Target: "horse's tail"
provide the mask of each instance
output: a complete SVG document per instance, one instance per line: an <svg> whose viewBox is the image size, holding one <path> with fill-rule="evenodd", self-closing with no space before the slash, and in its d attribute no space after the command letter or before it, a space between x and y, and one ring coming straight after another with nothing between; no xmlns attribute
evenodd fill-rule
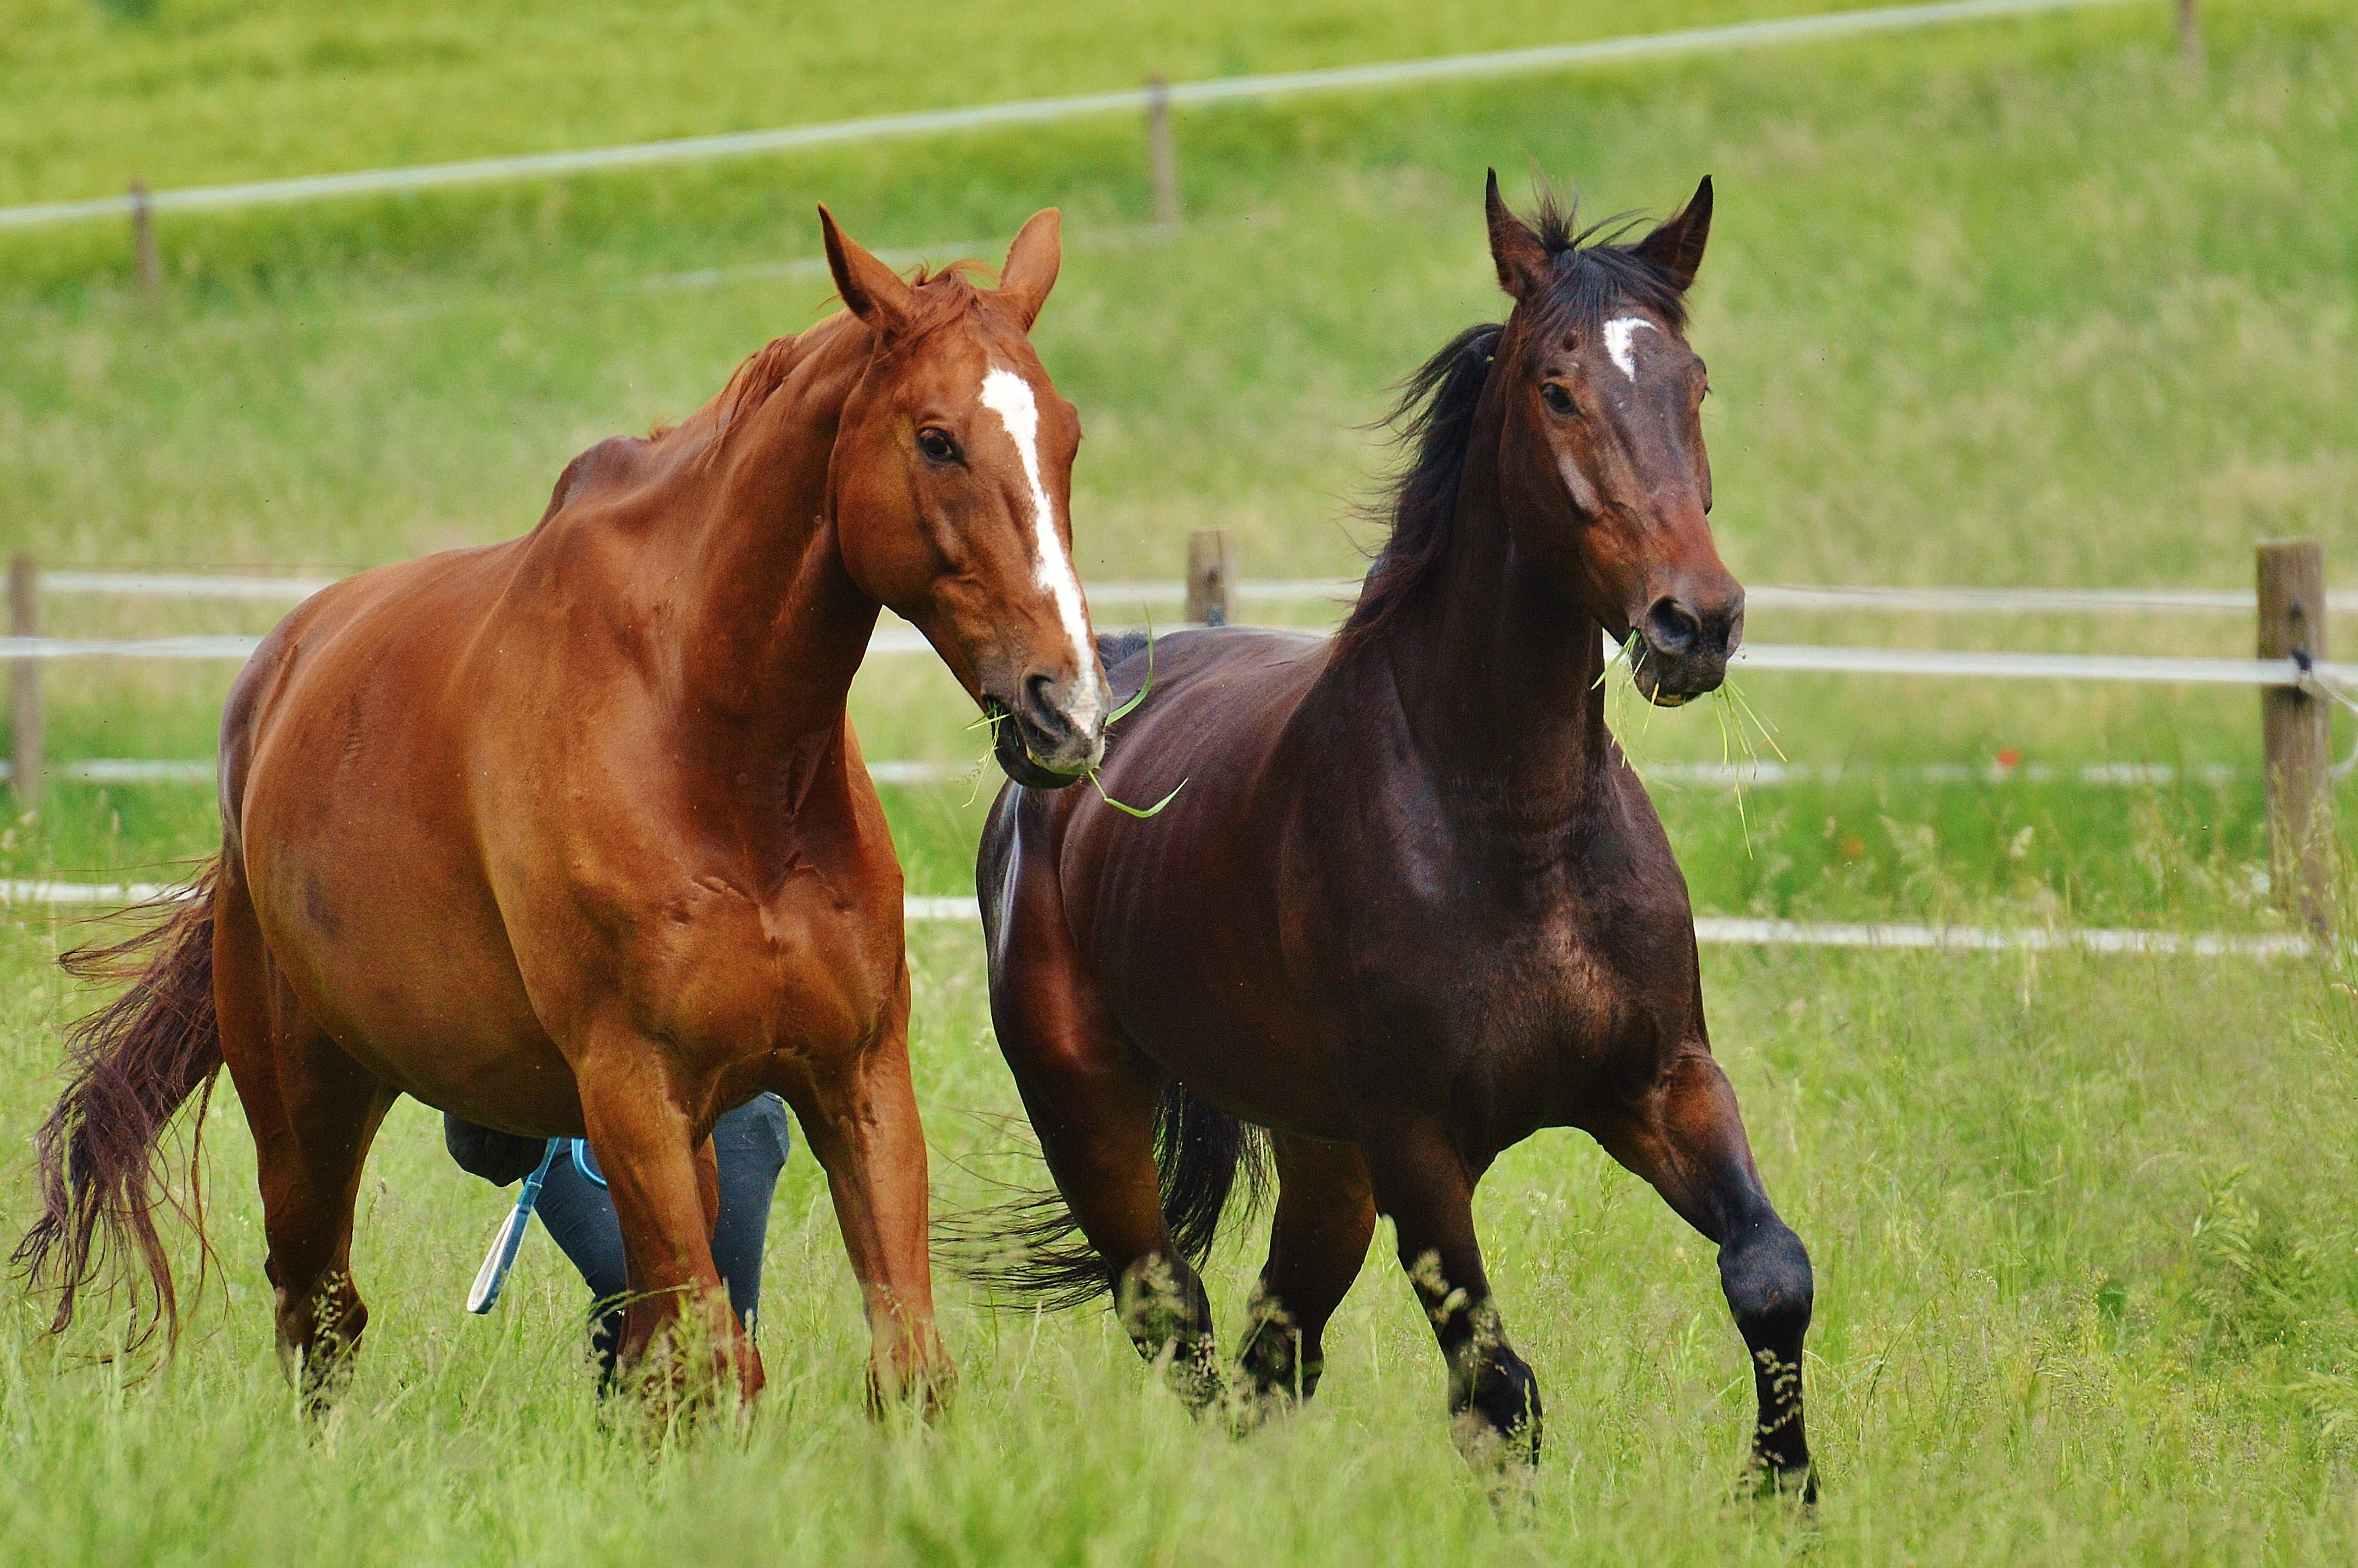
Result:
<svg viewBox="0 0 2358 1568"><path fill-rule="evenodd" d="M945 1224L947 1257L954 1267L979 1284L1018 1302L1054 1310L1078 1305L1110 1292L1114 1281L1106 1261L1087 1242L1077 1221L1060 1195L1052 1191L1024 1194L1007 1203L959 1216ZM1175 1245L1192 1266L1202 1266L1241 1179L1248 1216L1266 1199L1269 1183L1266 1130L1219 1111L1174 1082L1163 1088L1157 1101L1153 1141L1163 1210Z"/></svg>
<svg viewBox="0 0 2358 1568"><path fill-rule="evenodd" d="M137 1254L153 1298L142 1306L135 1285L135 1345L145 1343L161 1324L177 1340L179 1315L169 1260L153 1218L160 1195L180 1210L205 1240L198 1166L205 1107L223 1060L212 981L215 891L221 866L209 861L189 887L134 912L152 917L147 928L120 942L78 947L60 959L70 975L87 981L130 981L120 997L78 1022L67 1036L70 1081L36 1135L42 1209L13 1256L34 1289L55 1287L60 1298L50 1328L61 1333L72 1319L79 1294L99 1273L98 1253ZM187 1153L187 1198L163 1194L163 1132L178 1108L201 1087L203 1091Z"/></svg>

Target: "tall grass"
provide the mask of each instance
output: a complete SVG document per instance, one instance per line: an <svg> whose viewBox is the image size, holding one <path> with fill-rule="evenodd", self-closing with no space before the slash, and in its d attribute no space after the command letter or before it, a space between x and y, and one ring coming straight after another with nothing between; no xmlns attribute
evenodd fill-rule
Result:
<svg viewBox="0 0 2358 1568"><path fill-rule="evenodd" d="M1496 1499L1448 1444L1435 1351L1380 1238L1329 1339L1328 1378L1309 1410L1244 1441L1193 1423L1161 1393L1105 1315L993 1316L945 1281L946 1331L964 1372L957 1411L932 1433L861 1414L860 1310L818 1173L797 1153L776 1207L762 1329L773 1388L743 1433L720 1429L649 1455L633 1423L602 1421L579 1350L580 1286L536 1235L497 1314L471 1320L459 1303L503 1199L448 1166L432 1117L406 1104L389 1121L365 1183L356 1274L375 1313L353 1390L332 1424L307 1434L273 1362L250 1167L233 1107L217 1109L213 1229L229 1271L177 1361L146 1375L85 1358L106 1342L96 1325L54 1349L31 1306L10 1304L0 1335L0 1533L15 1561L641 1562L651 1552L916 1563L1768 1562L1955 1563L2324 1562L2358 1541L2351 1489L2358 1412L2358 1185L2342 1121L2354 1082L2349 992L2309 968L2138 959L1713 954L1705 976L1718 1050L1737 1084L1770 1188L1815 1253L1821 1286L1809 1373L1827 1496L1813 1522L1736 1500L1749 1384L1704 1243L1576 1134L1545 1134L1509 1154L1485 1183L1478 1217L1512 1334L1545 1379L1550 1450L1528 1490ZM944 1203L973 1199L960 1164L990 1159L1013 1097L989 1042L970 934L918 936L916 1054ZM0 936L0 1043L12 1068L0 1129L21 1140L37 1115L60 1013L45 927L14 921ZM1246 1236L1217 1255L1211 1282L1231 1343L1260 1239Z"/></svg>

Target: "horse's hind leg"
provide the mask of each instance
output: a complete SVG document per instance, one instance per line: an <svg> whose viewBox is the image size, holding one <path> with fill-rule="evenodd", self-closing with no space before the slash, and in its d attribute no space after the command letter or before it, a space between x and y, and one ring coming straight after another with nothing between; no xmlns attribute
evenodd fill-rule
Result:
<svg viewBox="0 0 2358 1568"><path fill-rule="evenodd" d="M1163 1207L1153 1145L1153 1124L1162 1076L1115 1025L1071 949L1060 914L1019 907L994 954L991 1000L996 1034L1058 1189L1086 1239L1103 1260L1121 1323L1143 1357L1166 1364L1173 1388L1193 1406L1203 1407L1221 1392L1208 1297L1198 1275L1175 1243Z"/></svg>
<svg viewBox="0 0 2358 1568"><path fill-rule="evenodd" d="M1807 1250L1774 1211L1753 1161L1735 1097L1721 1068L1698 1049L1681 1056L1638 1114L1600 1138L1617 1160L1656 1186L1670 1206L1720 1248L1719 1265L1724 1292L1753 1362L1758 1409L1753 1454L1771 1484L1815 1495L1803 1421L1802 1349L1812 1310L1813 1278Z"/></svg>
<svg viewBox="0 0 2358 1568"><path fill-rule="evenodd" d="M1308 1399L1315 1390L1323 1370L1323 1331L1365 1261L1377 1218L1367 1166L1356 1146L1324 1142L1280 1134L1271 1139L1281 1183L1269 1253L1249 1309L1251 1324L1240 1351L1240 1365L1261 1397Z"/></svg>
<svg viewBox="0 0 2358 1568"><path fill-rule="evenodd" d="M277 1348L310 1413L322 1413L347 1377L368 1313L349 1272L354 1206L366 1154L395 1092L344 1054L297 1002L266 949L242 887L224 888L215 931L214 976L223 1054L254 1141L267 1247L266 1273L275 1289Z"/></svg>

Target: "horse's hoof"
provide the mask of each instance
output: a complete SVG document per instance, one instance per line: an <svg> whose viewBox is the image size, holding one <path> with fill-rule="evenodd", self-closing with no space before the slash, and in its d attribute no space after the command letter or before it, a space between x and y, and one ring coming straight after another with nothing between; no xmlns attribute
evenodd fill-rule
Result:
<svg viewBox="0 0 2358 1568"><path fill-rule="evenodd" d="M1476 1463L1536 1465L1541 1454L1543 1408L1536 1378L1531 1368L1509 1351L1476 1372L1460 1407L1453 1414L1453 1430L1462 1452Z"/></svg>
<svg viewBox="0 0 2358 1568"><path fill-rule="evenodd" d="M1772 1500L1791 1499L1805 1510L1813 1509L1818 1501L1818 1485L1813 1465L1806 1462L1797 1465L1779 1465L1757 1456L1747 1467L1746 1482L1741 1489L1758 1498Z"/></svg>

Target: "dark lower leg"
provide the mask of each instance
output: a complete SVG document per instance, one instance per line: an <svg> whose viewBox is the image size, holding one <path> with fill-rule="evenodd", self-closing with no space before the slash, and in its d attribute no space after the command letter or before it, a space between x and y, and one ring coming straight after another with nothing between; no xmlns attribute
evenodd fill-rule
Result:
<svg viewBox="0 0 2358 1568"><path fill-rule="evenodd" d="M1699 1051L1678 1061L1642 1115L1605 1141L1609 1151L1633 1172L1651 1182L1678 1213L1720 1247L1719 1265L1724 1292L1752 1363L1758 1409L1752 1454L1771 1484L1813 1492L1803 1415L1802 1354L1813 1303L1813 1274L1806 1248L1774 1211L1752 1158L1734 1094L1719 1066Z"/></svg>
<svg viewBox="0 0 2358 1568"><path fill-rule="evenodd" d="M1476 1458L1495 1453L1509 1458L1536 1463L1541 1444L1542 1408L1535 1375L1511 1347L1488 1286L1471 1218L1473 1178L1456 1151L1439 1136L1429 1132L1372 1139L1366 1148L1376 1203L1395 1219L1401 1263L1432 1324L1448 1369L1450 1410L1461 1446Z"/></svg>
<svg viewBox="0 0 2358 1568"><path fill-rule="evenodd" d="M1321 1143L1281 1135L1272 1140L1281 1184L1269 1256L1249 1303L1250 1325L1239 1352L1240 1368L1261 1395L1305 1399L1314 1392L1323 1371L1323 1331L1363 1265L1375 1224L1375 1209L1365 1163L1355 1146Z"/></svg>
<svg viewBox="0 0 2358 1568"><path fill-rule="evenodd" d="M1799 1238L1768 1210L1744 1237L1726 1239L1720 1252L1723 1290L1753 1362L1758 1415L1754 1442L1755 1457L1774 1483L1807 1485L1811 1468L1802 1405L1802 1353L1812 1309L1813 1278L1810 1259Z"/></svg>
<svg viewBox="0 0 2358 1568"><path fill-rule="evenodd" d="M1106 1260L1119 1320L1143 1358L1164 1368L1173 1389L1193 1406L1206 1404L1221 1392L1209 1303L1201 1280L1174 1242L1163 1213L1152 1141L1152 1119L1158 1085L1149 1067L1117 1039L1105 1044L1105 1060L1092 1068L1047 1068L1009 1054L1022 1098L1057 1187L1091 1247Z"/></svg>

